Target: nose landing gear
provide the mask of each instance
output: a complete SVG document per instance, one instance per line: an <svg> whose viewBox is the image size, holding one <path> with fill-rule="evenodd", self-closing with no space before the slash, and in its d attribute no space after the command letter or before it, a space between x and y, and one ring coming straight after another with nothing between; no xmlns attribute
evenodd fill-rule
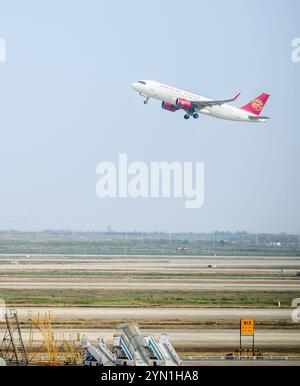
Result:
<svg viewBox="0 0 300 386"><path fill-rule="evenodd" d="M144 104L147 105L149 103L150 97L141 93L139 93L140 96L147 99L144 100Z"/></svg>

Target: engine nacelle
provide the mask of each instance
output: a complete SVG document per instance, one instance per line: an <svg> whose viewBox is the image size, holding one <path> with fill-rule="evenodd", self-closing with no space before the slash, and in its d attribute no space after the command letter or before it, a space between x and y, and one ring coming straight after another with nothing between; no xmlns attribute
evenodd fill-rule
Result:
<svg viewBox="0 0 300 386"><path fill-rule="evenodd" d="M182 99L177 99L176 103L176 107L179 109L184 109L182 110L189 111L192 107L192 102Z"/></svg>
<svg viewBox="0 0 300 386"><path fill-rule="evenodd" d="M180 108L176 106L169 102L162 102L162 109L172 112L175 112L180 109Z"/></svg>

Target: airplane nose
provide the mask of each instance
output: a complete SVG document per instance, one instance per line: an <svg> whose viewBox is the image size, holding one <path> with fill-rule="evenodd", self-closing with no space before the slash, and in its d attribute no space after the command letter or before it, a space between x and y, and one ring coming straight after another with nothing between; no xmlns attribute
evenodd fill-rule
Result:
<svg viewBox="0 0 300 386"><path fill-rule="evenodd" d="M138 82L133 82L132 85L133 90L138 91Z"/></svg>

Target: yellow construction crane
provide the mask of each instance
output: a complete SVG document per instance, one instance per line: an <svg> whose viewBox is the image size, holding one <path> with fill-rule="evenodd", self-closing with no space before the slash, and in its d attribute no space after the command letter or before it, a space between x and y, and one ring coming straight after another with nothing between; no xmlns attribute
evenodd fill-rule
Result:
<svg viewBox="0 0 300 386"><path fill-rule="evenodd" d="M70 333L69 339L65 339L63 334L61 339L57 339L54 334L52 328L52 321L51 312L49 311L45 313L43 318L39 313L28 312L28 319L31 325L30 330L29 347L29 351L31 355L28 360L32 363L46 364L50 366L77 365L82 363L82 358L76 351L76 341Z"/></svg>
<svg viewBox="0 0 300 386"><path fill-rule="evenodd" d="M70 334L68 339L65 338L64 333L62 336L61 342L61 346L59 352L64 355L65 359L65 364L70 365L81 365L83 362L82 354L76 351L76 341L73 336L74 335ZM77 338L77 341L80 341L80 334Z"/></svg>
<svg viewBox="0 0 300 386"><path fill-rule="evenodd" d="M41 317L40 313L34 313L30 311L28 313L28 319L31 324L30 328L29 347L29 351L31 355L28 360L32 363L39 363L46 364L54 366L56 365L60 365L60 360L58 348L57 349L55 338L52 329L51 319L51 315L50 311L45 313L44 317Z"/></svg>

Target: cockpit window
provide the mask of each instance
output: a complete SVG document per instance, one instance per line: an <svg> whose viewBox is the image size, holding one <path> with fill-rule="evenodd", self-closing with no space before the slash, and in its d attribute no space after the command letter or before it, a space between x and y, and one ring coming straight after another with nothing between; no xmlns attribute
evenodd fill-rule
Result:
<svg viewBox="0 0 300 386"><path fill-rule="evenodd" d="M138 83L145 85L146 85L146 82L144 81L138 81Z"/></svg>

